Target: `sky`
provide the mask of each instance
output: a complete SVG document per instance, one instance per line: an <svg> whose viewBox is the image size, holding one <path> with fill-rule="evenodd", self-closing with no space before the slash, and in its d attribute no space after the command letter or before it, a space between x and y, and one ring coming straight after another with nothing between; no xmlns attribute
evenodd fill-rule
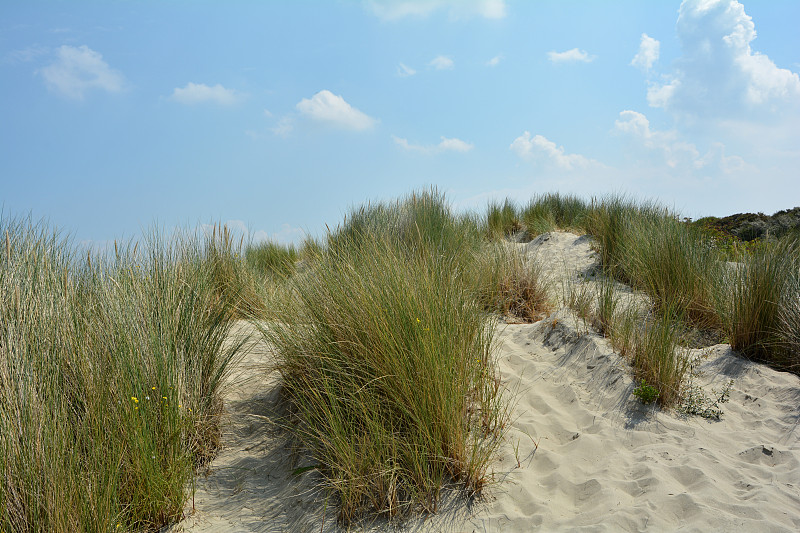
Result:
<svg viewBox="0 0 800 533"><path fill-rule="evenodd" d="M82 243L99 244L135 236L154 226L168 229L223 221L254 239L297 243L338 224L351 208L435 186L458 210L483 210L489 201L509 198L524 206L533 196L554 191L587 199L620 193L638 200L654 200L689 217L775 211L800 206L800 0L571 1L457 0L203 1L6 1L0 3L0 206L3 216L44 218Z"/></svg>

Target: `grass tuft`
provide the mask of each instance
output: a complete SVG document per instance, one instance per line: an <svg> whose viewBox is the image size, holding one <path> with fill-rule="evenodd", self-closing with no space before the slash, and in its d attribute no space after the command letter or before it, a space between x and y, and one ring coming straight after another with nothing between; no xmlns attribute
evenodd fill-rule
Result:
<svg viewBox="0 0 800 533"><path fill-rule="evenodd" d="M28 220L3 219L0 224L6 242L0 257L0 524L0 531L118 531L155 529L180 518L195 465L211 456L218 435L219 385L238 347L221 348L230 324L230 307L218 292L216 251L196 238L166 243L154 233L139 245L117 245L113 258L79 253L69 240L43 224Z"/></svg>
<svg viewBox="0 0 800 533"><path fill-rule="evenodd" d="M488 467L499 443L507 417L491 350L493 333L469 285L468 266L473 259L454 243L463 242L463 222L452 215L440 196L413 195L393 205L380 205L357 211L333 236L314 266L312 275L294 277L295 295L278 313L279 320L263 328L264 335L276 347L286 397L291 408L291 431L314 458L340 506L340 520L350 522L367 512L396 516L418 510L435 511L441 489L453 482L476 494L489 482Z"/></svg>

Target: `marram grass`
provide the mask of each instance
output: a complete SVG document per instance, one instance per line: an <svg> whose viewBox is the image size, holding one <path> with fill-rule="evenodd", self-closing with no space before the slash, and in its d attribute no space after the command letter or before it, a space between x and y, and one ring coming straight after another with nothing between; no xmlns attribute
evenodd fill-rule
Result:
<svg viewBox="0 0 800 533"><path fill-rule="evenodd" d="M155 235L137 246L117 246L112 258L77 254L70 241L44 225L25 220L3 219L0 230L5 242L0 252L0 477L0 530L18 532L131 531L152 530L180 518L195 465L210 458L218 434L219 386L236 348L221 349L230 324L228 305L219 295L214 262L218 242L195 239L165 243Z"/></svg>
<svg viewBox="0 0 800 533"><path fill-rule="evenodd" d="M297 297L278 313L280 320L262 328L266 337L276 348L285 392L292 410L290 427L303 446L309 450L339 504L341 521L349 522L368 512L396 516L419 510L435 511L442 488L455 484L477 493L490 481L488 470L508 418L492 353L493 331L463 269L473 259L459 257L460 250L451 247L459 223L436 198L413 196L401 204L373 207L370 216L349 218L358 222L331 240L312 271L295 279ZM385 226L371 217L403 223Z"/></svg>

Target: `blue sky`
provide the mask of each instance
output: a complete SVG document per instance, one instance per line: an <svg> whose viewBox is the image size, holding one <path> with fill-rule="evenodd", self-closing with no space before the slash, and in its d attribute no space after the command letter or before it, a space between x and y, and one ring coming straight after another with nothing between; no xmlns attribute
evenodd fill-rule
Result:
<svg viewBox="0 0 800 533"><path fill-rule="evenodd" d="M156 2L62 2L10 1L0 4L0 202L4 214L43 216L81 241L97 243L136 235L154 224L167 228L219 221L247 229L251 238L292 242L336 224L350 207L372 200L390 199L435 184L459 209L483 208L489 199L509 197L525 204L534 194L559 191L588 197L616 192L661 202L693 217L748 211L771 212L800 205L800 1L738 2L734 0L638 1L393 0L388 1Z"/></svg>

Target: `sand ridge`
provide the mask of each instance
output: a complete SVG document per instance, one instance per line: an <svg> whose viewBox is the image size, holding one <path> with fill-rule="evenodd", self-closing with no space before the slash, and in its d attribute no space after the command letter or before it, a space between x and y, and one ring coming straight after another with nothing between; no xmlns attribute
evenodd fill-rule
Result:
<svg viewBox="0 0 800 533"><path fill-rule="evenodd" d="M483 532L508 531L800 531L800 377L740 359L726 344L706 349L701 367L706 387L720 386L732 377L734 383L720 422L642 406L631 394L634 387L626 362L613 352L607 340L593 332L567 309L562 307L537 324L505 324L498 337L498 363L501 376L514 402L511 424L493 472L497 482L476 502L448 499L437 514L396 524L362 524L355 530ZM230 382L226 398L228 414L223 449L212 464L210 476L198 478L194 502L186 504L189 517L172 530L213 532L278 531L339 531L332 506L317 489L317 472L292 473L309 461L294 454L276 429L277 379L267 371L272 360L268 349L253 335L250 348ZM555 231L526 244L512 244L543 263L555 286L597 282L597 258L586 237ZM238 324L235 335L253 334L252 325Z"/></svg>

